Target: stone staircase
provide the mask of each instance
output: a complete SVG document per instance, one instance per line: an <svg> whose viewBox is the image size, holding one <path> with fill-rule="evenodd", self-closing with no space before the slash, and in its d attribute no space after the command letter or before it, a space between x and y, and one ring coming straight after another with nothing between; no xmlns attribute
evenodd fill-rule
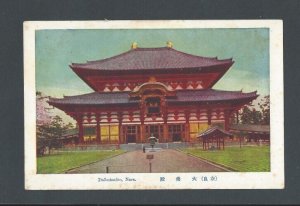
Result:
<svg viewBox="0 0 300 206"><path fill-rule="evenodd" d="M170 143L156 143L154 147L154 148L167 149L174 149L187 147L191 144L184 142L172 142ZM150 144L148 143L138 143L134 144L122 144L120 145L120 149L127 151L142 150L143 150L143 147L147 148L151 148Z"/></svg>

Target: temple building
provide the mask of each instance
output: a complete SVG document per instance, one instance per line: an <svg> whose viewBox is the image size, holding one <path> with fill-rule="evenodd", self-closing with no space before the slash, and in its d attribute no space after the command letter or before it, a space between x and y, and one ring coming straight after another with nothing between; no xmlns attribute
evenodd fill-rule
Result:
<svg viewBox="0 0 300 206"><path fill-rule="evenodd" d="M156 48L139 48L136 43L132 44L131 49L124 53L105 59L83 63L72 63L70 67L84 82L92 88L94 92L82 95L72 96L65 96L61 98L50 98L49 104L62 110L77 121L79 144L111 144L144 143L152 135L158 138L160 142L190 142L197 141L197 135L213 126L218 126L228 132L230 117L246 104L257 98L257 92L244 93L240 91L226 91L211 89L235 62L231 59L220 60L216 57L210 58L185 53L174 49L172 43L168 42L166 47Z"/></svg>

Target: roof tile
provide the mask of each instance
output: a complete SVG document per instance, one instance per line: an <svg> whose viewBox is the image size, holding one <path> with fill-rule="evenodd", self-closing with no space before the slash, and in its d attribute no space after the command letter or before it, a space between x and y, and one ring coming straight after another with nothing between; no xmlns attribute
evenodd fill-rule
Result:
<svg viewBox="0 0 300 206"><path fill-rule="evenodd" d="M233 63L232 59L218 60L216 57L212 58L205 57L189 54L176 50L172 48L164 47L159 48L141 48L133 49L118 55L105 59L94 61L88 61L87 63L79 64L73 63L70 68L77 68L97 70L131 70L154 69L165 69L188 68L196 68L227 64L231 65Z"/></svg>
<svg viewBox="0 0 300 206"><path fill-rule="evenodd" d="M50 98L49 103L52 104L62 104L83 105L108 105L123 104L138 103L138 100L134 100L130 99L129 92L93 92L88 94L73 96L66 96L63 98ZM225 91L210 89L205 90L182 90L176 91L176 98L172 99L167 99L167 102L203 102L222 101L226 101L242 99L255 99L257 96L256 92L247 93L243 93L240 91Z"/></svg>

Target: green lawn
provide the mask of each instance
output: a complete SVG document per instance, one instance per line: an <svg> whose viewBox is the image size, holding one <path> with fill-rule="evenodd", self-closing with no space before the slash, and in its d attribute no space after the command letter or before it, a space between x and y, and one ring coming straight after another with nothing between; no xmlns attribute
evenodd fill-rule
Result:
<svg viewBox="0 0 300 206"><path fill-rule="evenodd" d="M208 160L228 167L240 172L266 172L270 171L270 146L245 146L241 148L237 147L226 147L225 150L204 151L198 148L187 148L182 150L183 152L192 154L194 155Z"/></svg>
<svg viewBox="0 0 300 206"><path fill-rule="evenodd" d="M58 154L48 155L40 157L37 158L37 173L40 174L53 174L62 173L72 168L80 166L97 161L99 161L122 153L125 151L119 150L115 150L113 151L100 151L78 152L63 152Z"/></svg>

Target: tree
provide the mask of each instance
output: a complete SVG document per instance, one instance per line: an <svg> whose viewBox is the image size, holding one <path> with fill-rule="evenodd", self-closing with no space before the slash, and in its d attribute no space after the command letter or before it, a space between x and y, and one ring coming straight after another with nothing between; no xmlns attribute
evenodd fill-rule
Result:
<svg viewBox="0 0 300 206"><path fill-rule="evenodd" d="M256 108L252 108L248 106L244 106L242 110L241 116L241 120L242 124L257 124L261 123L262 119L262 115L260 111L255 109Z"/></svg>
<svg viewBox="0 0 300 206"><path fill-rule="evenodd" d="M242 110L241 117L240 115L241 123L244 124L249 124L251 121L251 111L249 107L250 106L244 106Z"/></svg>
<svg viewBox="0 0 300 206"><path fill-rule="evenodd" d="M63 146L62 137L66 132L67 130L73 127L72 123L65 124L60 116L56 115L52 119L51 123L37 126L37 136L38 154L42 153L46 146L49 150L49 155L52 148L59 148Z"/></svg>
<svg viewBox="0 0 300 206"><path fill-rule="evenodd" d="M37 125L49 124L51 121L52 116L51 109L48 104L47 101L49 98L49 97L44 95L42 92L38 91L36 93L36 121Z"/></svg>
<svg viewBox="0 0 300 206"><path fill-rule="evenodd" d="M37 127L36 132L37 130L36 136L37 134L37 155L42 155L45 153L45 149L48 148L49 154L52 148L58 148L62 147L62 137L68 129L75 127L70 123L65 124L60 116L56 115L55 117L51 112L51 109L48 104L46 100L49 98L40 92L36 92L37 112Z"/></svg>
<svg viewBox="0 0 300 206"><path fill-rule="evenodd" d="M270 122L270 104L269 95L267 95L257 104L259 105L251 105L249 104L244 106L240 115L240 119L242 124L269 124Z"/></svg>
<svg viewBox="0 0 300 206"><path fill-rule="evenodd" d="M267 96L263 96L265 97L260 101L262 102L258 103L259 106L261 110L262 114L262 122L260 123L269 125L270 123L270 97L268 94Z"/></svg>
<svg viewBox="0 0 300 206"><path fill-rule="evenodd" d="M251 115L251 123L253 124L257 124L261 123L262 119L262 115L260 111L259 111L254 108L252 108Z"/></svg>
<svg viewBox="0 0 300 206"><path fill-rule="evenodd" d="M64 126L69 129L75 128L74 127L74 125L70 122Z"/></svg>

